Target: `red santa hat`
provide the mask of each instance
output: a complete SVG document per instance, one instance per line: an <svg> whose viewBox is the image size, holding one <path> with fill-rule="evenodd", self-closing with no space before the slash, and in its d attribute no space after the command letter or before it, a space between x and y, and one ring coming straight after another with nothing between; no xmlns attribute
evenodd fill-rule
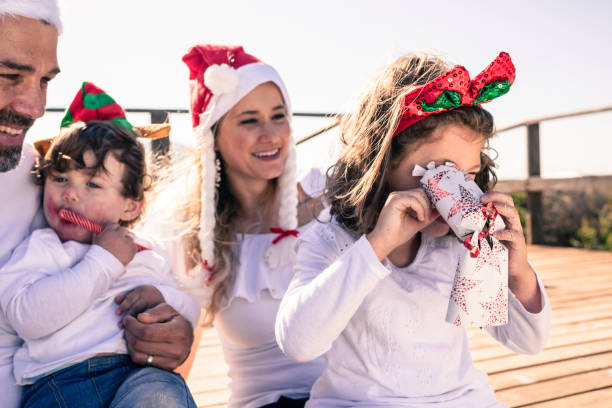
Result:
<svg viewBox="0 0 612 408"><path fill-rule="evenodd" d="M238 102L261 83L272 82L277 86L283 98L288 117L291 118L290 102L286 88L278 73L273 67L246 53L241 46L197 45L190 49L183 59L189 69L192 120L202 165L201 221L199 237L204 268L208 276L190 276L200 282L202 278L214 283L214 271L207 267L214 265L214 232L216 221L216 189L217 169L215 165L215 148L214 137L211 127L215 124ZM278 183L280 204L277 227L271 231L279 234L265 254L266 260L271 267L277 267L294 257L294 246L297 233L297 191L295 143L291 136L287 159Z"/></svg>
<svg viewBox="0 0 612 408"><path fill-rule="evenodd" d="M17 17L19 16L28 18L45 20L54 26L60 35L63 29L60 17L60 11L57 0L0 0L0 19L5 16Z"/></svg>

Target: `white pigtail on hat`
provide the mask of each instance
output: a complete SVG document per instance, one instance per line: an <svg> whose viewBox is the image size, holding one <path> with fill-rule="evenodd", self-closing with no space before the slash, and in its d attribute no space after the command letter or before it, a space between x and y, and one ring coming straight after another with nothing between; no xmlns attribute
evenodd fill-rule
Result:
<svg viewBox="0 0 612 408"><path fill-rule="evenodd" d="M214 243L216 220L216 208L217 202L216 179L221 175L217 174L216 162L215 142L213 133L210 113L215 111L218 99L221 95L233 93L239 85L239 79L235 69L227 64L216 64L208 67L204 73L204 82L211 91L213 95L210 102L210 109L200 115L200 125L195 129L198 149L201 154L201 164L202 172L200 229L198 237L200 242L201 257L203 264L201 270L204 274L208 275L205 280L207 286L213 285L214 277L215 252Z"/></svg>
<svg viewBox="0 0 612 408"><path fill-rule="evenodd" d="M284 170L279 179L278 185L280 205L278 219L279 225L278 238L266 251L264 256L267 263L270 267L275 268L295 260L295 245L297 238L297 229L298 225L297 214L298 197L297 180L296 147L292 136L289 143L288 155L286 159Z"/></svg>

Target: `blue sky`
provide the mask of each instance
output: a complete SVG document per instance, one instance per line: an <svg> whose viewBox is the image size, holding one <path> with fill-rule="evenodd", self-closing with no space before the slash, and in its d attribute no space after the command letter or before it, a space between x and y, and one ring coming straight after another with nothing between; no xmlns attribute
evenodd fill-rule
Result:
<svg viewBox="0 0 612 408"><path fill-rule="evenodd" d="M391 60L405 52L428 49L441 51L476 75L502 50L509 52L517 68L517 78L509 94L487 105L500 127L531 118L612 105L612 3L605 1L431 1L333 1L232 1L82 0L63 0L64 33L60 40L59 56L62 72L49 88L48 107L66 107L83 80L90 80L109 92L123 107L156 108L186 108L188 103L187 71L180 59L189 46L198 43L242 44L246 50L276 67L286 81L295 111L333 112L346 110L368 81ZM542 125L542 165L544 176L566 176L580 174L612 174L612 112ZM502 133L492 145L499 151L500 175L505 178L519 178L525 175L525 130ZM314 153L327 147L337 135L333 133L299 150L301 166L325 165L333 157ZM43 137L57 128L60 115L49 115L32 128L30 138ZM172 118L175 140L190 140L188 118ZM297 120L293 125L298 138L324 123L320 121ZM147 116L129 117L136 124L147 122Z"/></svg>

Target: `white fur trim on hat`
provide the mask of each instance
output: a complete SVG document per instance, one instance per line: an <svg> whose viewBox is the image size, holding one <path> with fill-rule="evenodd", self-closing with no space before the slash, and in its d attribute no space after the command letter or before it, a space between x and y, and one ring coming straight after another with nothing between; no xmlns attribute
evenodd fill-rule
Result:
<svg viewBox="0 0 612 408"><path fill-rule="evenodd" d="M284 101L288 116L291 120L291 109L290 102L286 88L280 76L274 68L264 63L250 63L242 66L234 70L239 83L232 92L226 92L221 94L217 94L209 87L215 96L216 100L214 105L212 99L208 104L203 114L206 115L209 126L213 125L244 97L255 88L259 85L268 82L274 83L279 89ZM205 81L206 79L206 74L210 68L205 73ZM208 83L204 83L208 88Z"/></svg>
<svg viewBox="0 0 612 408"><path fill-rule="evenodd" d="M212 65L207 68L204 74L204 82L213 94L216 95L231 93L237 88L239 83L238 76L234 68L226 64L222 64L220 65Z"/></svg>
<svg viewBox="0 0 612 408"><path fill-rule="evenodd" d="M63 29L60 17L60 11L57 0L0 0L0 18L6 16L17 17L19 16L28 18L45 20L54 26L60 35Z"/></svg>

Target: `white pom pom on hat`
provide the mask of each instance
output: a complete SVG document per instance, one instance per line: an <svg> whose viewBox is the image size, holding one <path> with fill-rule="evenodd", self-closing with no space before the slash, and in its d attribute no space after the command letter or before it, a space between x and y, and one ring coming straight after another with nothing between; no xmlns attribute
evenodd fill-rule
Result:
<svg viewBox="0 0 612 408"><path fill-rule="evenodd" d="M204 82L214 95L220 95L234 92L238 86L238 76L234 68L226 64L215 65L208 66L204 74Z"/></svg>

